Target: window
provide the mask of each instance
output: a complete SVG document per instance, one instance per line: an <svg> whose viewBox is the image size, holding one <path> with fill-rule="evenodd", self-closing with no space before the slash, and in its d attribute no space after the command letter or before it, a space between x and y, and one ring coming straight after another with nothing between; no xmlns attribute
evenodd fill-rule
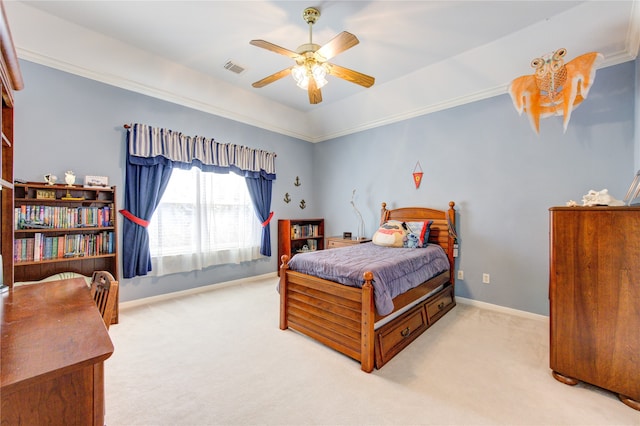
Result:
<svg viewBox="0 0 640 426"><path fill-rule="evenodd" d="M206 173L194 167L190 170L174 169L163 197L151 220L148 228L153 269L150 275L159 275L203 269L217 264L238 263L260 258L260 248L261 226L256 216L244 178L232 173L226 174Z"/></svg>

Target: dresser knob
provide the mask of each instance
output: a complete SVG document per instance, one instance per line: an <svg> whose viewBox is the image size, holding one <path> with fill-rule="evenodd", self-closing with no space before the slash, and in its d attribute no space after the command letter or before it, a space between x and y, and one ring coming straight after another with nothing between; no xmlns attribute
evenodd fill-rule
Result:
<svg viewBox="0 0 640 426"><path fill-rule="evenodd" d="M438 305L438 309L441 310L444 308L445 304L446 303L442 302Z"/></svg>
<svg viewBox="0 0 640 426"><path fill-rule="evenodd" d="M405 328L405 329L401 331L401 335L404 337L407 337L410 333L410 328L409 327Z"/></svg>

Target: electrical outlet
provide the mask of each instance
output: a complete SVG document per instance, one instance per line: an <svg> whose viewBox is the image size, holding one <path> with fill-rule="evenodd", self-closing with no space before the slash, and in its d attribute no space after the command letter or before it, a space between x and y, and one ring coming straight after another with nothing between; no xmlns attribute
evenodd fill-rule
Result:
<svg viewBox="0 0 640 426"><path fill-rule="evenodd" d="M490 274L486 273L483 273L482 282L486 284L489 284L490 282Z"/></svg>
<svg viewBox="0 0 640 426"><path fill-rule="evenodd" d="M464 274L463 270L458 270L457 277L457 279L462 280L464 279Z"/></svg>

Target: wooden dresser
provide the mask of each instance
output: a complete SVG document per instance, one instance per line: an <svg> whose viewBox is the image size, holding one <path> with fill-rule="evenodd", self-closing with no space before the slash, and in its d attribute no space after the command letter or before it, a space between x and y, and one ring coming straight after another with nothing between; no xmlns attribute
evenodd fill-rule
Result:
<svg viewBox="0 0 640 426"><path fill-rule="evenodd" d="M0 409L2 425L104 425L105 404L104 395L104 361L111 356L114 349L104 323L84 279L77 278L15 287L1 295L0 314Z"/></svg>
<svg viewBox="0 0 640 426"><path fill-rule="evenodd" d="M550 209L550 367L556 379L566 384L573 385L581 381L615 392L625 404L640 411L640 207L604 207L554 207Z"/></svg>

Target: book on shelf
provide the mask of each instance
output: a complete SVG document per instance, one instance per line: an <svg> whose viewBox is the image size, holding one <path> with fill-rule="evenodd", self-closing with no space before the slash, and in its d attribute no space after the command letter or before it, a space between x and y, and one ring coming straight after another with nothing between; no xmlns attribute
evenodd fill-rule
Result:
<svg viewBox="0 0 640 426"><path fill-rule="evenodd" d="M36 261L40 261L41 259L41 247L42 235L41 233L38 233L34 234L34 245L33 260Z"/></svg>
<svg viewBox="0 0 640 426"><path fill-rule="evenodd" d="M14 241L14 261L17 263L29 261L37 261L61 259L73 257L84 257L97 256L114 253L114 235L113 231L103 231L99 233L85 234L69 234L58 236L46 236L41 233L35 233L33 238L16 238Z"/></svg>
<svg viewBox="0 0 640 426"><path fill-rule="evenodd" d="M34 239L30 238L29 240L25 238L26 242L26 249L27 251L25 256L27 261L33 261L34 259Z"/></svg>
<svg viewBox="0 0 640 426"><path fill-rule="evenodd" d="M107 227L112 226L111 206L95 207L41 206L23 205L14 209L14 230L33 229L51 229L86 227Z"/></svg>
<svg viewBox="0 0 640 426"><path fill-rule="evenodd" d="M315 224L307 224L303 225L295 224L291 226L291 239L297 239L311 237L319 237L319 225Z"/></svg>

